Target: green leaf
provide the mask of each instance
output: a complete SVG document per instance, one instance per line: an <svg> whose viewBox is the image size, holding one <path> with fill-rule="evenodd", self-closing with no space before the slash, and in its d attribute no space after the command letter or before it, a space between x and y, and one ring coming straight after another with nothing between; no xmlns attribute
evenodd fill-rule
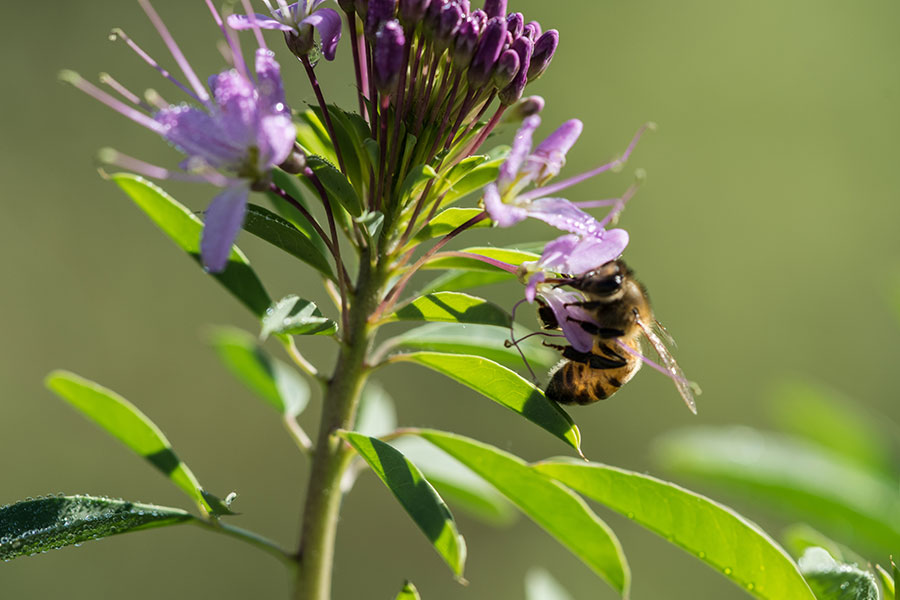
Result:
<svg viewBox="0 0 900 600"><path fill-rule="evenodd" d="M410 169L400 188L399 197L401 201L400 206L405 206L409 204L411 198L421 193L428 182L436 178L437 174L431 165L419 165Z"/></svg>
<svg viewBox="0 0 900 600"><path fill-rule="evenodd" d="M316 305L295 295L290 295L281 299L269 308L262 320L262 330L260 336L263 340L273 334L296 335L333 335L337 330L337 323L323 316Z"/></svg>
<svg viewBox="0 0 900 600"><path fill-rule="evenodd" d="M525 582L526 600L573 600L571 596L551 574L545 569L538 567L532 567L526 574Z"/></svg>
<svg viewBox="0 0 900 600"><path fill-rule="evenodd" d="M815 524L840 539L846 539L853 546L864 546L888 554L900 546L900 501L896 481L862 469L855 463L822 447L791 437L761 432L742 427L720 428L698 428L683 430L666 436L657 447L657 455L664 465L676 472L718 484L747 496L756 505L765 501L782 513L791 512Z"/></svg>
<svg viewBox="0 0 900 600"><path fill-rule="evenodd" d="M448 270L430 282L420 293L425 294L440 291L459 291L481 286L515 279L517 275L499 269L491 271Z"/></svg>
<svg viewBox="0 0 900 600"><path fill-rule="evenodd" d="M84 415L152 464L188 495L202 510L211 514L230 514L231 512L224 503L205 491L189 468L176 454L160 429L136 407L118 394L91 381L70 372L58 370L50 373L45 380L46 386Z"/></svg>
<svg viewBox="0 0 900 600"><path fill-rule="evenodd" d="M409 515L426 536L457 577L462 577L466 555L465 541L458 531L452 515L444 502L418 468L394 448L378 439L351 432L340 433L353 447L391 491Z"/></svg>
<svg viewBox="0 0 900 600"><path fill-rule="evenodd" d="M896 587L897 583L895 578L882 567L878 564L876 564L876 573L878 576L882 586L884 600L895 600L896 596ZM894 567L895 571L896 576L896 567Z"/></svg>
<svg viewBox="0 0 900 600"><path fill-rule="evenodd" d="M393 356L391 360L412 362L427 367L463 384L531 421L570 445L580 453L580 432L570 417L554 402L547 399L542 391L516 373L490 360L479 356L430 352L415 352Z"/></svg>
<svg viewBox="0 0 900 600"><path fill-rule="evenodd" d="M413 299L386 317L383 322L400 321L432 321L491 325L508 328L511 320L509 313L495 304L484 299L464 293L452 292L438 292Z"/></svg>
<svg viewBox="0 0 900 600"><path fill-rule="evenodd" d="M135 203L166 235L201 265L199 246L203 223L190 211L157 186L138 176L126 173L121 173L110 176ZM271 299L240 248L233 246L226 269L220 273L210 274L221 284L257 316L261 317L271 303Z"/></svg>
<svg viewBox="0 0 900 600"><path fill-rule="evenodd" d="M818 600L879 600L877 585L873 575L854 566L837 563L824 548L809 548L799 560L799 567L810 586L814 591Z"/></svg>
<svg viewBox="0 0 900 600"><path fill-rule="evenodd" d="M458 508L481 520L494 525L507 525L513 522L517 515L515 508L492 486L470 469L421 438L406 436L390 443L420 468L428 480L451 506Z"/></svg>
<svg viewBox="0 0 900 600"><path fill-rule="evenodd" d="M0 508L0 559L6 561L17 557L39 553L123 533L177 524L192 520L193 516L180 509L128 502L109 498L86 496L56 496L22 501Z"/></svg>
<svg viewBox="0 0 900 600"><path fill-rule="evenodd" d="M421 596L419 595L418 591L413 583L409 581L406 581L403 588L397 596L396 596L395 600L421 600Z"/></svg>
<svg viewBox="0 0 900 600"><path fill-rule="evenodd" d="M402 349L425 350L458 354L470 354L484 357L515 370L521 370L524 366L521 356L514 347L506 348L504 343L509 337L509 330L491 326L464 324L433 323L412 329L396 336L389 341L391 349ZM562 359L559 352L543 346L535 336L518 344L532 368L538 371L546 371ZM517 336L524 335L524 329L517 326L513 329Z"/></svg>
<svg viewBox="0 0 900 600"><path fill-rule="evenodd" d="M306 157L307 165L312 170L323 186L327 194L332 207L337 211L341 206L354 217L360 217L363 212L363 205L356 191L344 175L329 162L318 156L311 155ZM316 193L318 193L305 176L301 181Z"/></svg>
<svg viewBox="0 0 900 600"><path fill-rule="evenodd" d="M500 268L477 259L457 256L438 256L425 263L422 268L431 269L462 269L476 271L485 271L494 272ZM512 249L485 247L472 247L461 250L463 252L483 256L517 266L525 262L539 260L539 255L535 253Z"/></svg>
<svg viewBox="0 0 900 600"><path fill-rule="evenodd" d="M308 234L299 230L289 221L264 208L250 204L248 208L243 227L247 231L308 264L330 279L335 279L326 254L321 246L314 243Z"/></svg>
<svg viewBox="0 0 900 600"><path fill-rule="evenodd" d="M432 430L419 430L417 434L437 446L467 466L491 484L529 517L549 533L605 580L624 597L628 596L630 572L619 542L610 528L591 511L583 500L567 488L534 471L521 459L494 447L459 435Z"/></svg>
<svg viewBox="0 0 900 600"><path fill-rule="evenodd" d="M362 138L357 137L353 124L348 120L345 112L334 105L328 105L327 107L341 153L348 178L354 183L354 187L360 189L363 182L361 160L358 150L361 145ZM320 122L322 122L322 112L320 107L316 106L311 108L315 113ZM338 164L336 154L333 150L334 158L331 164Z"/></svg>
<svg viewBox="0 0 900 600"><path fill-rule="evenodd" d="M847 547L840 544L805 523L798 523L790 526L784 531L782 535L786 548L790 551L791 555L798 558L810 547L823 547L834 557L841 562L864 564L865 560Z"/></svg>
<svg viewBox="0 0 900 600"><path fill-rule="evenodd" d="M411 243L418 244L433 238L443 236L451 232L468 221L484 212L482 209L474 208L447 208L439 213L426 225L417 232L415 236L411 239ZM470 227L473 229L477 228L490 227L491 223L489 219L485 219Z"/></svg>
<svg viewBox="0 0 900 600"><path fill-rule="evenodd" d="M355 430L367 436L378 437L386 435L394 431L397 426L397 419L394 401L378 383L370 379L366 383L362 393L356 421Z"/></svg>
<svg viewBox="0 0 900 600"><path fill-rule="evenodd" d="M264 194L280 216L290 222L294 227L298 229L319 249L320 253L326 257L330 255L325 244L310 221L298 211L296 207L274 192L267 190ZM305 198L301 183L302 175L290 174L278 169L272 171L273 182L294 198L300 205L309 210L309 205Z"/></svg>
<svg viewBox="0 0 900 600"><path fill-rule="evenodd" d="M326 127L318 114L310 108L297 115L295 126L297 131L297 140L307 155L316 155L324 158L333 164L337 164L337 160L331 140Z"/></svg>
<svg viewBox="0 0 900 600"><path fill-rule="evenodd" d="M310 391L307 383L294 369L279 360L272 358L260 347L254 337L243 331L231 328L218 328L213 333L211 341L222 362L243 384L287 418L295 418L304 410L308 402Z"/></svg>
<svg viewBox="0 0 900 600"><path fill-rule="evenodd" d="M454 182L443 200L442 205L447 206L482 188L488 183L497 179L500 165L504 162L505 159L497 159L482 163Z"/></svg>
<svg viewBox="0 0 900 600"><path fill-rule="evenodd" d="M542 462L533 466L535 470L571 488L575 491L620 513L705 562L757 598L776 600L787 598L797 600L814 598L793 561L771 538L755 525L728 507L674 484L645 475L597 463L578 462L562 459Z"/></svg>

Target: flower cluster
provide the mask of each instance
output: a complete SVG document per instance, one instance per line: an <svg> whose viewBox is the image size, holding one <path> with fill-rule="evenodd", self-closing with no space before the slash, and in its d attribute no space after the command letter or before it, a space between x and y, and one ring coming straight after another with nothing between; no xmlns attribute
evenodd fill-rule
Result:
<svg viewBox="0 0 900 600"><path fill-rule="evenodd" d="M156 132L187 156L176 172L112 152L105 153L107 161L151 177L208 181L225 189L208 206L200 250L205 268L214 272L227 268L231 247L242 226L250 190L271 191L285 199L313 226L334 258L344 312L353 284L340 255L339 229L360 248L376 247L400 278L384 299L380 313L394 305L410 276L450 239L469 227L489 219L495 226L509 227L529 217L543 221L564 233L547 244L538 262L503 267L520 272L529 302L539 295L556 311L571 310L571 293L541 283L560 274L578 275L620 256L629 241L623 229L606 229L633 192L633 187L620 198L577 204L557 196L562 190L622 164L635 146L640 130L622 156L591 171L554 183L583 127L578 119L567 121L532 149L544 102L540 97L523 97L526 86L544 74L559 44L559 34L516 12L507 13L506 0L486 0L482 8L472 10L468 0L337 0L339 11L318 0L264 2L269 14L254 14L248 0L243 0L244 14L231 14L223 21L210 0L205 0L228 45L231 68L211 77L203 86L148 0L139 0L188 82L174 78L121 30L115 34L195 103L166 104L155 92L143 100L106 75L104 79L112 94L67 71L65 79L132 120ZM305 117L310 125L320 124L327 134L326 146L317 146L300 135L285 100L279 66L263 38L262 30L282 31L288 50L301 61L319 105ZM470 170L492 168L496 174L482 187L482 212L460 224L409 267L415 235L425 230L443 208L459 198L455 188ZM319 54L332 61L342 36L342 12L353 60L359 112L353 116L327 103L315 73ZM298 176L320 197L330 232L326 232L299 200L273 182L272 171L279 167ZM479 153L487 138L503 122L521 122L506 156L498 158ZM241 54L235 31L253 32L257 48L252 72ZM563 327L574 347L583 349L587 343L582 329ZM344 177L356 193L336 197L333 176ZM601 206L612 207L605 219L597 220L583 209Z"/></svg>

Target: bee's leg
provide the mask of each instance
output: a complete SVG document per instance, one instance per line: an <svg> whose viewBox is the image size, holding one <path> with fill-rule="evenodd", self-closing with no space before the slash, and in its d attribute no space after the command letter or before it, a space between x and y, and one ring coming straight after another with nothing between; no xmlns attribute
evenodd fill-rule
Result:
<svg viewBox="0 0 900 600"><path fill-rule="evenodd" d="M559 345L550 343L546 341L542 341L542 345L546 347L552 348L556 350L563 351L570 346Z"/></svg>
<svg viewBox="0 0 900 600"><path fill-rule="evenodd" d="M617 369L627 365L627 361L622 357L614 353L612 357L607 352L605 356L596 354L591 352L580 352L571 347L566 347L563 353L563 357L573 361L588 365L593 369Z"/></svg>
<svg viewBox="0 0 900 600"><path fill-rule="evenodd" d="M615 328L602 327L590 321L580 320L573 317L567 317L568 321L576 323L586 332L591 335L598 336L605 339L617 338L625 335L625 331Z"/></svg>

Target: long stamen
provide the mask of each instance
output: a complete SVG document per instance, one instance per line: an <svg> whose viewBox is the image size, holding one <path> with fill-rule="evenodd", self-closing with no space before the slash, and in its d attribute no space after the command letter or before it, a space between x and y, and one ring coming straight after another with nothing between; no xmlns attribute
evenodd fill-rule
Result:
<svg viewBox="0 0 900 600"><path fill-rule="evenodd" d="M95 86L73 71L65 70L59 74L60 79L72 85L108 106L117 112L139 124L150 129L156 133L164 136L166 128L147 115L133 107L126 104Z"/></svg>
<svg viewBox="0 0 900 600"><path fill-rule="evenodd" d="M173 76L151 57L126 34L123 30L117 28L112 30L110 37L112 41L121 40L127 44L139 57L156 70L164 77L192 98L199 102L203 101L192 90Z"/></svg>
<svg viewBox="0 0 900 600"><path fill-rule="evenodd" d="M100 73L99 78L100 82L106 85L112 89L126 100L151 113L153 109L150 105L135 94L129 90L107 73Z"/></svg>
<svg viewBox="0 0 900 600"><path fill-rule="evenodd" d="M172 36L148 0L137 0L157 30L176 62L179 66L196 94L196 96L202 103L209 103L209 95L183 54Z"/></svg>
<svg viewBox="0 0 900 600"><path fill-rule="evenodd" d="M226 28L224 22L212 3L211 0L205 0L214 20L222 33L231 52L234 68L246 78L249 79L249 73L243 55L238 37L232 34L230 30ZM252 13L249 15L251 23L255 25L255 18ZM258 29L254 28L255 32L259 35Z"/></svg>
<svg viewBox="0 0 900 600"><path fill-rule="evenodd" d="M199 174L188 174L171 170L145 162L141 160L119 152L111 148L104 148L97 154L100 162L138 173L145 176L156 179L203 183L210 183L219 187L225 187L237 181L229 178L215 171L209 170Z"/></svg>
<svg viewBox="0 0 900 600"><path fill-rule="evenodd" d="M622 156L594 169L559 182L554 184L534 189L519 195L520 200L527 201L539 197L545 197L572 186L601 173L621 166L627 161L643 133L648 129L655 129L655 123L646 123L638 129Z"/></svg>

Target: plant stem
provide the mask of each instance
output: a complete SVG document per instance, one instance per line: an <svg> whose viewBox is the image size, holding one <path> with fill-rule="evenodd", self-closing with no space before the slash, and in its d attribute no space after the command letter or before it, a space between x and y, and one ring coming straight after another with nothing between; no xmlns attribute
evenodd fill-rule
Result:
<svg viewBox="0 0 900 600"><path fill-rule="evenodd" d="M383 290L385 278L379 265L371 265L369 253L365 252L362 257L357 287L349 310L349 321L334 372L324 399L322 413L303 513L300 545L297 556L298 564L293 599L298 600L330 600L332 568L337 524L342 493L340 486L342 476L352 457L352 451L335 433L338 429L353 429L359 396L369 369L365 362L372 339L373 327L367 322L377 306Z"/></svg>

